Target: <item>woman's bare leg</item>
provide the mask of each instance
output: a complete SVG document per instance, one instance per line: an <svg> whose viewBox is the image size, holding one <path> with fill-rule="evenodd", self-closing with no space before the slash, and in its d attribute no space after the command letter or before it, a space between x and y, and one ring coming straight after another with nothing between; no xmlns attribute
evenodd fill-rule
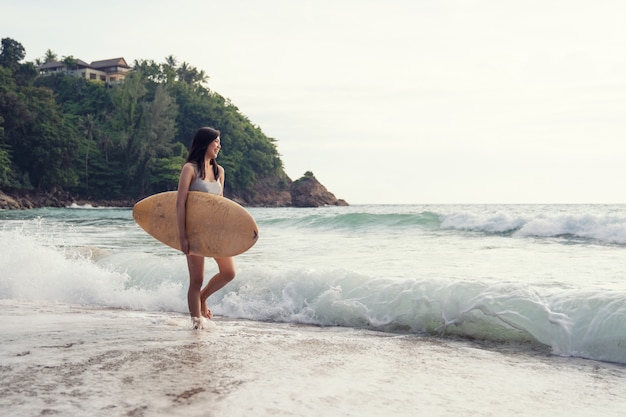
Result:
<svg viewBox="0 0 626 417"><path fill-rule="evenodd" d="M234 262L234 258L230 257L226 258L214 258L220 271L212 277L201 292L200 297L202 315L207 318L212 319L212 313L206 305L207 298L217 291L222 288L234 278L236 273Z"/></svg>
<svg viewBox="0 0 626 417"><path fill-rule="evenodd" d="M201 290L204 277L204 257L192 255L187 255L187 260L190 280L188 292L188 305L191 318L192 317L201 317Z"/></svg>

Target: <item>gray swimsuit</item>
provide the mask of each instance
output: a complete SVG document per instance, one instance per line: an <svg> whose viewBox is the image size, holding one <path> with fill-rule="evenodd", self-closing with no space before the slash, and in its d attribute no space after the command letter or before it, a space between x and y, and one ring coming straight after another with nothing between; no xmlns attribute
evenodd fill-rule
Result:
<svg viewBox="0 0 626 417"><path fill-rule="evenodd" d="M222 187L219 180L213 182L201 179L198 170L194 164L194 169L196 178L191 184L188 191L195 191L206 192L212 194L220 195L222 191Z"/></svg>

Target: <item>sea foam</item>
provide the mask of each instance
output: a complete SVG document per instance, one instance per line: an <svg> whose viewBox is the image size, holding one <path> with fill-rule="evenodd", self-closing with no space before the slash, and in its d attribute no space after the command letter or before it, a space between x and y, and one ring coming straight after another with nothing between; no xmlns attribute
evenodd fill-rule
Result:
<svg viewBox="0 0 626 417"><path fill-rule="evenodd" d="M552 284L540 287L522 282L509 282L503 277L497 281L465 280L461 277L430 277L426 279L419 276L391 277L370 275L333 267L302 268L298 266L274 268L254 263L240 263L236 279L208 300L216 315L254 320L365 328L388 332L411 334L451 335L500 343L530 343L549 347L553 353L626 363L626 304L626 293L618 291L579 289ZM0 299L58 302L135 310L186 312L187 271L184 256L172 256L129 249L94 254L91 250L66 244L60 234L49 234L16 228L0 230ZM567 230L582 234L583 224L598 235L609 229L619 236L623 221L618 218L602 220L593 216L573 216L574 222L564 216L538 216L519 222L516 217L454 217L455 227L472 224L484 233L497 231L513 225L518 233L531 233L531 226L542 221L555 226L557 231ZM545 234L554 234L545 225L539 228ZM207 266L207 278L211 276L214 266Z"/></svg>
<svg viewBox="0 0 626 417"><path fill-rule="evenodd" d="M32 236L22 234L17 230L0 232L0 298L36 301L40 300L131 309L180 310L187 304L182 302L182 294L186 292L185 284L175 274L186 267L182 263L173 268L169 262L163 262L159 256L142 253L103 255L98 251L97 264L94 260L93 251L87 248L56 246Z"/></svg>
<svg viewBox="0 0 626 417"><path fill-rule="evenodd" d="M513 215L509 213L495 213L482 215L461 212L442 216L441 229L489 233L508 234L519 237L557 237L576 238L599 243L626 245L626 216L598 216L591 214L546 215L536 214Z"/></svg>
<svg viewBox="0 0 626 417"><path fill-rule="evenodd" d="M553 206L543 214L540 206L523 206L512 210L510 206L500 209L488 206L481 209L471 206L455 206L451 207L433 206L425 206L413 209L405 208L406 212L392 213L361 211L356 206L350 213L340 213L319 211L300 216L285 211L283 216L275 216L268 219L261 218L257 219L260 227L276 227L317 231L333 231L362 233L373 232L383 229L387 231L400 231L415 230L483 233L514 237L551 238L555 237L609 244L626 245L626 215L618 214L609 215L591 206L585 206L564 214L555 213Z"/></svg>

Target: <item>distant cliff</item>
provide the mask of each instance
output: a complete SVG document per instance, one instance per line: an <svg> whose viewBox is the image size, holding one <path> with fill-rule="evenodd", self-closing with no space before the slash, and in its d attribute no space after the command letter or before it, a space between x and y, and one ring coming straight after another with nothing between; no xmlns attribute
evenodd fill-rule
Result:
<svg viewBox="0 0 626 417"><path fill-rule="evenodd" d="M307 172L303 177L292 183L290 188L291 198L291 205L295 207L317 207L327 205L344 206L348 206L348 204L345 200L336 198L335 195L328 191L315 177L312 172Z"/></svg>
<svg viewBox="0 0 626 417"><path fill-rule="evenodd" d="M345 200L336 198L334 194L328 191L315 177L312 172L307 172L300 179L293 181L284 174L262 178L255 185L254 190L247 192L230 195L227 191L226 196L238 202L243 205L252 206L277 207L317 207L330 205L341 206L347 206L349 205Z"/></svg>

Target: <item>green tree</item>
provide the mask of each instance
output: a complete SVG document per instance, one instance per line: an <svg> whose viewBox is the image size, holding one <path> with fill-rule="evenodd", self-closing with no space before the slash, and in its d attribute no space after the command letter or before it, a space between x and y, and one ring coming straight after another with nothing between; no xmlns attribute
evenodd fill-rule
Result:
<svg viewBox="0 0 626 417"><path fill-rule="evenodd" d="M155 161L153 168L150 172L150 183L154 188L156 190L172 190L176 189L178 182L180 171L186 160L187 148L183 145L179 143L175 143L172 149L173 154L167 157L159 158Z"/></svg>
<svg viewBox="0 0 626 417"><path fill-rule="evenodd" d="M0 57L0 73L0 185L47 190L61 187L76 193L102 198L135 198L146 194L175 188L179 173L194 133L200 126L213 126L221 131L222 145L219 162L228 172L227 193L241 195L253 193L255 184L271 176L288 181L274 141L255 126L229 100L205 86L208 78L205 72L184 61L181 65L173 55L166 57L163 63L141 60L134 62L134 69L121 84L108 89L103 83L65 74L57 76L38 76L36 67L31 63L22 63L25 49L18 43L6 37ZM77 60L69 55L62 60L68 69L76 68ZM43 59L47 61L57 60L56 55L49 49Z"/></svg>
<svg viewBox="0 0 626 417"><path fill-rule="evenodd" d="M26 170L24 170L14 162L12 144L15 139L19 137L32 121L32 116L27 107L24 96L20 93L19 88L14 79L13 73L10 69L0 66L0 126L2 130L2 135L0 138L0 150L2 157L0 161L2 174L2 182L0 183L3 187L20 188L28 189L32 187Z"/></svg>
<svg viewBox="0 0 626 417"><path fill-rule="evenodd" d="M156 88L156 85L164 82L167 83L168 79L167 75L163 72L163 67L161 64L157 64L154 60L135 60L133 67L134 71L140 72L145 79L148 83L153 85L153 88Z"/></svg>
<svg viewBox="0 0 626 417"><path fill-rule="evenodd" d="M81 135L85 138L84 165L85 170L84 173L85 189L89 190L89 153L93 143L96 130L96 123L95 118L92 113L85 116L81 117L80 122Z"/></svg>
<svg viewBox="0 0 626 417"><path fill-rule="evenodd" d="M18 85L32 85L38 75L38 70L33 63L28 62L24 64L19 65L17 69L15 70L14 75L15 80Z"/></svg>
<svg viewBox="0 0 626 417"><path fill-rule="evenodd" d="M75 185L77 178L71 165L77 148L76 138L71 120L63 114L50 90L31 85L36 73L33 63L19 64L25 54L24 46L9 38L4 38L2 42L2 52L0 52L0 116L3 120L3 138L1 143L3 172L5 172L7 163L11 165L12 179L8 179L7 175L3 175L4 183L20 184L24 188L35 187L42 190Z"/></svg>
<svg viewBox="0 0 626 417"><path fill-rule="evenodd" d="M161 158L171 157L173 153L173 140L176 130L177 105L168 93L163 85L158 85L152 101L143 103L143 130L136 159L137 167L136 177L140 187L139 191L142 195L151 189L152 174L163 161ZM160 174L167 176L167 172ZM178 173L180 167L175 170Z"/></svg>
<svg viewBox="0 0 626 417"><path fill-rule="evenodd" d="M137 162L142 146L140 142L140 131L142 119L142 101L147 91L144 78L140 72L134 72L125 78L125 82L114 87L111 94L114 105L114 109L111 120L111 128L114 142L123 163L124 171L123 175L127 179L126 183L127 187L131 187L137 170Z"/></svg>
<svg viewBox="0 0 626 417"><path fill-rule="evenodd" d="M172 55L170 55L165 58L165 65L173 69L176 69L178 65L177 58Z"/></svg>
<svg viewBox="0 0 626 417"><path fill-rule="evenodd" d="M4 142L4 128L2 127L4 120L0 115L0 187L8 187L12 185L11 176L12 171L11 168L11 159L6 145Z"/></svg>
<svg viewBox="0 0 626 417"><path fill-rule="evenodd" d="M31 87L24 90L27 101L28 111L32 113L33 121L23 133L23 137L13 143L15 158L23 169L28 169L32 183L37 189L48 190L60 187L69 187L77 184L77 175L72 166L78 150L78 142L72 120L63 115L52 94L49 90Z"/></svg>
<svg viewBox="0 0 626 417"><path fill-rule="evenodd" d="M45 53L43 60L44 63L57 62L58 58L57 54L55 53L50 49L48 49Z"/></svg>
<svg viewBox="0 0 626 417"><path fill-rule="evenodd" d="M78 67L78 60L72 56L68 56L64 57L62 61L66 69L71 71L72 70L76 70Z"/></svg>
<svg viewBox="0 0 626 417"><path fill-rule="evenodd" d="M87 80L81 77L67 76L47 76L40 77L35 81L35 85L48 88L54 92L56 101L62 106L64 112L75 115L84 116L88 114L99 116L110 113L113 109L113 104L109 92L103 82Z"/></svg>
<svg viewBox="0 0 626 417"><path fill-rule="evenodd" d="M0 61L0 65L12 71L16 71L20 65L20 61L25 57L25 50L23 46L18 42L10 38L4 38L1 40Z"/></svg>
<svg viewBox="0 0 626 417"><path fill-rule="evenodd" d="M12 120L5 131L7 143L11 150L13 162L22 172L27 172L31 183L27 187L31 185L40 190L46 190L59 187L75 186L77 179L72 164L78 145L71 121L64 116L55 102L52 93L48 90L35 87L23 87L12 97L15 106L11 112Z"/></svg>
<svg viewBox="0 0 626 417"><path fill-rule="evenodd" d="M172 55L170 55L165 58L165 62L162 66L162 70L164 75L164 79L169 83L173 82L176 78L176 74L178 66L177 59Z"/></svg>

